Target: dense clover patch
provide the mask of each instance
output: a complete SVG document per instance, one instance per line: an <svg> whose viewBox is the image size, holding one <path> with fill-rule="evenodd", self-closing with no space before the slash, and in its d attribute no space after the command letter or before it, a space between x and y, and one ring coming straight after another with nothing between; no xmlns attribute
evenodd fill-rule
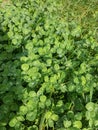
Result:
<svg viewBox="0 0 98 130"><path fill-rule="evenodd" d="M5 7L0 9L0 130L43 130L47 129L58 130L90 130L98 128L98 103L96 97L96 91L98 91L98 68L98 44L89 30L85 35L83 28L75 20L69 21L67 12L63 18L58 13L59 2L54 2L51 0L44 1L40 1L28 0L29 1L17 2L9 5Z"/></svg>

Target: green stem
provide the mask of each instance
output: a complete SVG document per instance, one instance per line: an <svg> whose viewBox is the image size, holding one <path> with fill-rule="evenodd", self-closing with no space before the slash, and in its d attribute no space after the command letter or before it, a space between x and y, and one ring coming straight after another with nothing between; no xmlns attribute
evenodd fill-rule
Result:
<svg viewBox="0 0 98 130"><path fill-rule="evenodd" d="M45 118L45 112L44 112L41 118L39 126L39 130L43 130Z"/></svg>
<svg viewBox="0 0 98 130"><path fill-rule="evenodd" d="M91 86L90 93L90 103L92 101L93 91L93 86Z"/></svg>

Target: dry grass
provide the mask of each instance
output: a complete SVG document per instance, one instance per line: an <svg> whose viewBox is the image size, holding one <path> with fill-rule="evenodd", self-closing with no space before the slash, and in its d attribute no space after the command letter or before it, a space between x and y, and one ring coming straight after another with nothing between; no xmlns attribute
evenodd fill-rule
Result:
<svg viewBox="0 0 98 130"><path fill-rule="evenodd" d="M1 4L0 5L1 8L5 8L6 6L11 4L11 0L2 0Z"/></svg>

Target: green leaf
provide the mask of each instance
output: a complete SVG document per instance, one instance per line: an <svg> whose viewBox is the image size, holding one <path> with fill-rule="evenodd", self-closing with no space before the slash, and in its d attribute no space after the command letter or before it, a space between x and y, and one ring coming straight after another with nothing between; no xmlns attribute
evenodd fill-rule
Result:
<svg viewBox="0 0 98 130"><path fill-rule="evenodd" d="M37 95L35 91L30 91L29 94L30 97L36 97Z"/></svg>
<svg viewBox="0 0 98 130"><path fill-rule="evenodd" d="M30 30L25 28L24 27L23 32L25 35L29 34Z"/></svg>
<svg viewBox="0 0 98 130"><path fill-rule="evenodd" d="M49 77L47 76L44 77L45 82L48 82L49 81Z"/></svg>
<svg viewBox="0 0 98 130"><path fill-rule="evenodd" d="M83 76L81 76L82 85L84 86L86 83L86 78Z"/></svg>
<svg viewBox="0 0 98 130"><path fill-rule="evenodd" d="M3 99L3 102L6 104L11 104L13 101L13 95L9 94L7 95L5 95Z"/></svg>
<svg viewBox="0 0 98 130"><path fill-rule="evenodd" d="M76 121L77 120L81 120L82 118L82 113L77 113L75 116Z"/></svg>
<svg viewBox="0 0 98 130"><path fill-rule="evenodd" d="M49 127L54 127L54 123L53 120L49 119L48 122Z"/></svg>
<svg viewBox="0 0 98 130"><path fill-rule="evenodd" d="M52 62L52 60L51 59L47 59L46 63L47 61L47 66L51 66Z"/></svg>
<svg viewBox="0 0 98 130"><path fill-rule="evenodd" d="M72 62L73 61L69 60L67 61L66 62L66 67L68 68L72 67Z"/></svg>
<svg viewBox="0 0 98 130"><path fill-rule="evenodd" d="M45 108L45 103L43 102L39 102L39 107L43 109Z"/></svg>
<svg viewBox="0 0 98 130"><path fill-rule="evenodd" d="M40 47L38 50L39 55L44 55L44 49Z"/></svg>
<svg viewBox="0 0 98 130"><path fill-rule="evenodd" d="M38 130L38 127L35 125L28 127L27 130Z"/></svg>
<svg viewBox="0 0 98 130"><path fill-rule="evenodd" d="M67 86L63 84L61 84L60 88L61 92L65 93L67 90Z"/></svg>
<svg viewBox="0 0 98 130"><path fill-rule="evenodd" d="M36 118L37 114L37 110L32 111L34 112L28 112L26 116L26 119L29 121L34 121Z"/></svg>
<svg viewBox="0 0 98 130"><path fill-rule="evenodd" d="M86 72L87 68L86 70L87 66L87 65L84 61L80 66L80 70L81 68L80 72L81 74Z"/></svg>
<svg viewBox="0 0 98 130"><path fill-rule="evenodd" d="M68 91L71 92L75 91L76 87L74 84L72 84L68 86Z"/></svg>
<svg viewBox="0 0 98 130"><path fill-rule="evenodd" d="M29 65L27 64L22 64L21 68L23 71L27 71L29 69Z"/></svg>
<svg viewBox="0 0 98 130"><path fill-rule="evenodd" d="M46 111L45 118L47 119L51 119L52 112L48 111L47 113Z"/></svg>
<svg viewBox="0 0 98 130"><path fill-rule="evenodd" d="M26 119L22 116L18 116L16 117L18 121L24 121Z"/></svg>
<svg viewBox="0 0 98 130"><path fill-rule="evenodd" d="M3 116L0 118L1 121L0 122L0 126L2 126L3 127L7 125L7 120L1 120L2 119L4 118L4 115L1 115L1 113L0 113L1 116ZM3 112L2 114L4 114ZM3 118L2 117L3 117Z"/></svg>
<svg viewBox="0 0 98 130"><path fill-rule="evenodd" d="M73 121L73 126L80 129L82 128L82 122L80 121L75 121L74 123Z"/></svg>
<svg viewBox="0 0 98 130"><path fill-rule="evenodd" d="M33 46L32 40L31 42L27 43L25 47L26 49L31 50L32 50Z"/></svg>
<svg viewBox="0 0 98 130"><path fill-rule="evenodd" d="M47 107L51 106L51 100L49 99L46 100L46 105Z"/></svg>
<svg viewBox="0 0 98 130"><path fill-rule="evenodd" d="M11 39L14 35L12 31L9 31L8 34L8 35Z"/></svg>
<svg viewBox="0 0 98 130"><path fill-rule="evenodd" d="M93 111L95 107L95 104L92 102L90 102L86 104L86 109L89 111Z"/></svg>
<svg viewBox="0 0 98 130"><path fill-rule="evenodd" d="M25 115L28 111L27 107L25 106L20 106L20 113L21 115Z"/></svg>
<svg viewBox="0 0 98 130"><path fill-rule="evenodd" d="M86 119L89 120L91 118L90 113L88 110L85 114L86 115Z"/></svg>
<svg viewBox="0 0 98 130"><path fill-rule="evenodd" d="M63 106L63 101L61 100L60 99L57 103L56 107L60 107Z"/></svg>
<svg viewBox="0 0 98 130"><path fill-rule="evenodd" d="M11 127L15 127L15 126L18 122L19 121L15 118L13 118L9 123L10 128Z"/></svg>
<svg viewBox="0 0 98 130"><path fill-rule="evenodd" d="M95 120L94 122L95 126L97 126L98 128L98 120Z"/></svg>
<svg viewBox="0 0 98 130"><path fill-rule="evenodd" d="M55 64L54 67L55 70L59 70L59 68L60 68L58 64Z"/></svg>
<svg viewBox="0 0 98 130"><path fill-rule="evenodd" d="M20 60L25 62L29 59L27 57L23 56L20 58Z"/></svg>
<svg viewBox="0 0 98 130"><path fill-rule="evenodd" d="M57 121L59 118L59 116L55 114L54 113L51 117L51 118L53 121Z"/></svg>
<svg viewBox="0 0 98 130"><path fill-rule="evenodd" d="M69 119L73 119L74 117L74 112L72 111L68 111L67 114L67 116Z"/></svg>
<svg viewBox="0 0 98 130"><path fill-rule="evenodd" d="M51 77L50 78L50 82L53 83L57 82L57 76L55 75Z"/></svg>
<svg viewBox="0 0 98 130"><path fill-rule="evenodd" d="M57 52L60 58L61 57L62 57L63 54L62 50L63 51L60 47L58 50L57 48Z"/></svg>
<svg viewBox="0 0 98 130"><path fill-rule="evenodd" d="M64 119L63 124L65 128L66 128L70 127L72 123L70 122L72 121L67 120L65 121Z"/></svg>
<svg viewBox="0 0 98 130"><path fill-rule="evenodd" d="M44 103L46 101L46 97L47 96L43 95L41 96L40 97L40 101Z"/></svg>
<svg viewBox="0 0 98 130"><path fill-rule="evenodd" d="M29 111L30 109L30 111L36 109L37 105L37 101L36 101L31 98L31 100L30 98L26 105Z"/></svg>
<svg viewBox="0 0 98 130"><path fill-rule="evenodd" d="M74 83L79 84L79 80L78 77L75 77L74 79Z"/></svg>
<svg viewBox="0 0 98 130"><path fill-rule="evenodd" d="M16 45L18 44L18 40L17 39L13 39L12 42L15 46Z"/></svg>
<svg viewBox="0 0 98 130"><path fill-rule="evenodd" d="M71 35L72 33L72 37L73 36L79 37L81 34L81 28L82 27L78 26L72 31Z"/></svg>

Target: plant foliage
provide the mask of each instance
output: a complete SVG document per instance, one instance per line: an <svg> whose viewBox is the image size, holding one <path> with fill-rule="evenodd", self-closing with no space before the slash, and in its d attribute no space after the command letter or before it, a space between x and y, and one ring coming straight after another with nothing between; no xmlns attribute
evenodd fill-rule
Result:
<svg viewBox="0 0 98 130"><path fill-rule="evenodd" d="M66 9L66 5L63 0L61 2L57 0L56 1L50 0L27 0L29 1L23 0L25 1L13 1L0 7L0 130L56 130L96 130L98 127L98 95L97 97L98 89L98 45L96 35L97 29L96 25L87 27L81 24L83 19L76 20L78 16L75 11L70 11L71 7L71 3ZM96 8L92 14L94 21L98 20L98 12ZM86 19L82 22L86 22Z"/></svg>

